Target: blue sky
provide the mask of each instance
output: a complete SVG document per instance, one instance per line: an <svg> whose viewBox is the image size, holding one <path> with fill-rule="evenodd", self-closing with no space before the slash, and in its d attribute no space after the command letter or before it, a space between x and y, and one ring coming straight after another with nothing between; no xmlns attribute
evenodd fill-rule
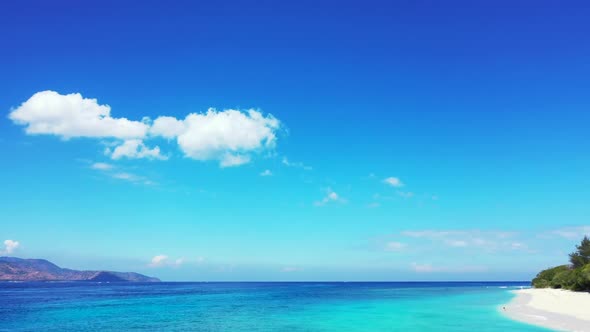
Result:
<svg viewBox="0 0 590 332"><path fill-rule="evenodd" d="M132 270L171 280L493 280L528 279L541 268L562 263L582 235L590 232L590 154L590 81L589 4L570 1L567 7L547 1L492 2L334 2L300 1L293 3L229 1L221 3L179 2L172 6L157 1L68 3L19 1L3 4L0 13L0 111L0 147L4 153L0 165L0 240L10 240L0 251L22 257L43 257L70 268Z"/></svg>

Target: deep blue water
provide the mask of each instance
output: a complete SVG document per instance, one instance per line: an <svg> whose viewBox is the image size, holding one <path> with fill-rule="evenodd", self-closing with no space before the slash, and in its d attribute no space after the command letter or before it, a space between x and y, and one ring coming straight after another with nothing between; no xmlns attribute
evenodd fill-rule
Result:
<svg viewBox="0 0 590 332"><path fill-rule="evenodd" d="M497 310L498 306L509 301L512 296L510 289L528 285L528 283L388 283L333 283L311 282L307 283L57 283L0 283L0 331L303 331L507 331L548 331L543 329L515 322L504 317Z"/></svg>

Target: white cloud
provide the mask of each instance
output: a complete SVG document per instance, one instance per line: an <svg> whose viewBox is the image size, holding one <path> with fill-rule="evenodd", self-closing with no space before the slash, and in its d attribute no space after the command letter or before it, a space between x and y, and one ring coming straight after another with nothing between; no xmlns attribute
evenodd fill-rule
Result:
<svg viewBox="0 0 590 332"><path fill-rule="evenodd" d="M110 176L115 179L127 181L137 184L151 185L155 185L156 183L142 176L137 175L135 174L124 172L117 172L115 173L110 173Z"/></svg>
<svg viewBox="0 0 590 332"><path fill-rule="evenodd" d="M282 164L288 167L302 168L303 169L308 171L312 170L312 166L308 166L300 162L291 162L287 157L283 157L282 160Z"/></svg>
<svg viewBox="0 0 590 332"><path fill-rule="evenodd" d="M220 163L220 167L233 167L242 165L250 162L251 158L247 155L240 155L228 153L227 153L221 158Z"/></svg>
<svg viewBox="0 0 590 332"><path fill-rule="evenodd" d="M99 171L104 175L118 180L122 180L130 182L136 184L151 185L155 185L155 182L143 176L127 172L116 166L108 163L96 162L91 165L90 168Z"/></svg>
<svg viewBox="0 0 590 332"><path fill-rule="evenodd" d="M178 259L173 259L166 255L161 254L153 257L148 265L150 267L156 268L159 267L168 267L177 268L185 264L190 263L201 264L205 258L199 257L194 260L188 260L183 257L177 258Z"/></svg>
<svg viewBox="0 0 590 332"><path fill-rule="evenodd" d="M96 99L83 98L79 93L63 95L53 91L43 91L35 94L9 114L9 118L15 123L24 126L27 134L35 135L39 134L54 135L67 139L78 137L86 137L104 139L112 139L114 148L107 148L105 152L113 159L127 158L136 159L140 158L165 159L158 146L149 149L144 142L159 137L176 140L179 147L186 157L201 161L214 160L218 161L222 167L237 166L250 162L253 154L274 149L277 139L277 133L281 126L280 121L271 115L265 115L254 109L244 111L231 109L220 111L211 108L205 113L190 113L183 120L168 116L159 116L152 122L146 117L139 121L112 117L110 106L98 104Z"/></svg>
<svg viewBox="0 0 590 332"><path fill-rule="evenodd" d="M407 246L406 244L399 242L393 241L389 241L391 242L387 242L384 247L385 251L400 251L406 248Z"/></svg>
<svg viewBox="0 0 590 332"><path fill-rule="evenodd" d="M175 258L169 257L171 256L160 254L162 255L157 255L152 258L148 264L148 267L159 268L164 268L162 267L171 268L178 268L182 266L192 264L190 265L196 266L201 265L205 262L205 258L201 256L198 256L194 258L188 258L183 257Z"/></svg>
<svg viewBox="0 0 590 332"><path fill-rule="evenodd" d="M4 250L0 251L0 254L5 255L9 255L13 253L20 245L21 244L17 241L8 239L4 241L4 246L5 246Z"/></svg>
<svg viewBox="0 0 590 332"><path fill-rule="evenodd" d="M580 226L566 227L554 230L550 232L551 234L555 235L569 239L578 239L583 237L584 236L590 236L590 225L582 225L584 226Z"/></svg>
<svg viewBox="0 0 590 332"><path fill-rule="evenodd" d="M264 171L260 173L260 176L267 177L267 176L271 176L274 174L269 170L268 169L264 170Z"/></svg>
<svg viewBox="0 0 590 332"><path fill-rule="evenodd" d="M157 118L154 122L154 129L150 134L170 138L177 137L178 145L187 157L198 160L219 160L222 166L233 166L246 163L250 161L249 153L275 148L276 140L276 133L280 127L280 121L271 115L263 116L261 112L251 109L244 112L230 109L219 112L212 108L203 114L191 113L182 121L171 117Z"/></svg>
<svg viewBox="0 0 590 332"><path fill-rule="evenodd" d="M106 163L98 162L91 164L91 168L96 170L107 171L113 169L114 167L113 165Z"/></svg>
<svg viewBox="0 0 590 332"><path fill-rule="evenodd" d="M404 185L399 178L395 177L389 177L385 179L384 178L384 182L390 186L398 188L403 186Z"/></svg>
<svg viewBox="0 0 590 332"><path fill-rule="evenodd" d="M152 267L160 267L166 264L169 258L167 255L164 255L160 254L162 255L157 255L152 258L150 263L149 266Z"/></svg>
<svg viewBox="0 0 590 332"><path fill-rule="evenodd" d="M134 181L138 181L139 179L139 177L133 174L124 172L120 172L112 175L113 178L125 180Z"/></svg>
<svg viewBox="0 0 590 332"><path fill-rule="evenodd" d="M114 148L114 150L107 149L105 153L115 160L123 158L136 159L144 158L165 160L167 157L160 154L160 148L157 146L152 149L148 148L141 140L137 139L133 139L129 140L126 140L120 145Z"/></svg>
<svg viewBox="0 0 590 332"><path fill-rule="evenodd" d="M125 118L113 118L110 114L110 106L98 104L97 100L84 98L78 93L63 95L53 91L42 91L35 94L9 114L9 118L17 124L25 125L26 134L46 134L55 135L65 139L80 137L90 137L99 138L108 137L121 139L140 138L145 136L149 127L146 123L138 121L132 121Z"/></svg>
<svg viewBox="0 0 590 332"><path fill-rule="evenodd" d="M499 231L463 230L410 230L400 232L399 235L408 238L427 239L434 243L450 247L458 248L471 247L479 248L487 251L508 250L524 250L528 249L526 245L522 243L512 240L517 234L513 232Z"/></svg>
<svg viewBox="0 0 590 332"><path fill-rule="evenodd" d="M314 202L314 205L318 206L322 206L327 204L331 202L343 202L347 201L342 198L335 192L328 188L327 193L327 194L322 200Z"/></svg>
<svg viewBox="0 0 590 332"><path fill-rule="evenodd" d="M156 119L153 123L150 129L150 134L156 136L161 136L165 138L170 139L177 137L183 133L186 129L184 122L173 117L165 116L161 116Z"/></svg>

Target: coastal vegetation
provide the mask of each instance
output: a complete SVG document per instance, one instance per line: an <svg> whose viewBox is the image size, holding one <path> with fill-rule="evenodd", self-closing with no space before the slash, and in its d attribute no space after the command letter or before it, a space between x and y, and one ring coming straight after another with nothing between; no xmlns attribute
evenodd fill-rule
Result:
<svg viewBox="0 0 590 332"><path fill-rule="evenodd" d="M574 252L569 255L570 264L558 266L541 271L537 275L532 281L532 285L536 288L560 288L575 291L590 291L590 240L586 235L577 247Z"/></svg>

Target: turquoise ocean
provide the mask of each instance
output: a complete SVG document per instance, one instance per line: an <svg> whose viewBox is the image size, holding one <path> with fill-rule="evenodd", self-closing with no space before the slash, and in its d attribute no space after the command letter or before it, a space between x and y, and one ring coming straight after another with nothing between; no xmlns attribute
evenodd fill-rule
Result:
<svg viewBox="0 0 590 332"><path fill-rule="evenodd" d="M0 331L294 331L467 331L471 332L544 331L548 330L513 321L505 317L497 309L512 298L511 289L527 286L527 283L467 282L445 283L432 282L404 283L395 282L351 283L339 282L261 283L89 283L0 283Z"/></svg>

